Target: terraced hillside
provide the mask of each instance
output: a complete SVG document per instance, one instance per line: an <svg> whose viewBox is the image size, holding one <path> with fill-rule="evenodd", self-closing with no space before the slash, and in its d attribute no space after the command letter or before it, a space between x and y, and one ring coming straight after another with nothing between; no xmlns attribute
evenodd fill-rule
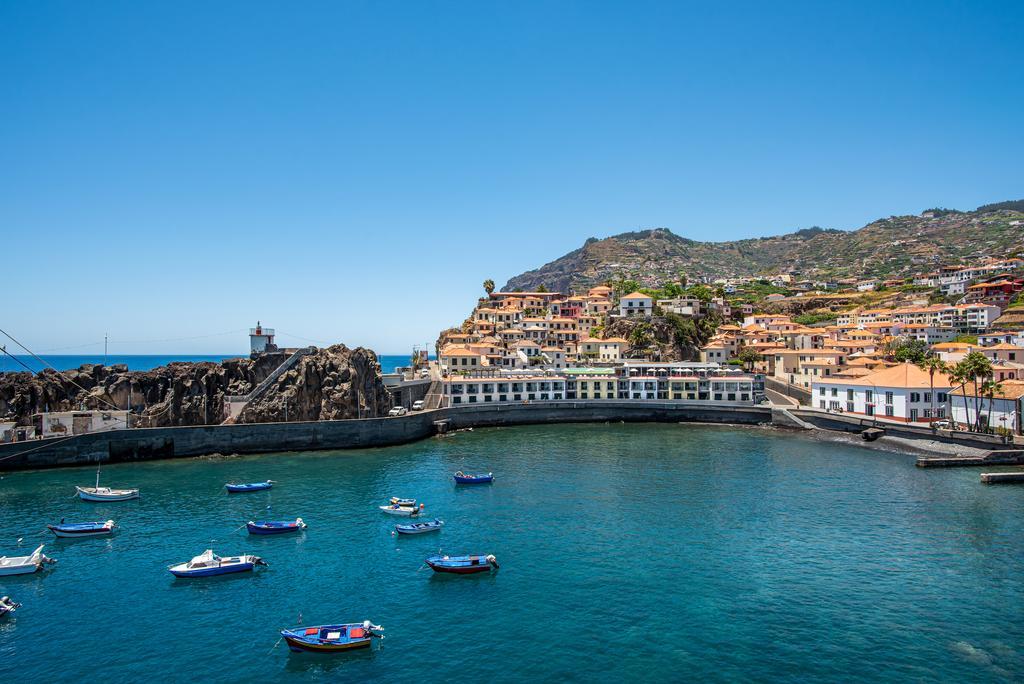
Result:
<svg viewBox="0 0 1024 684"><path fill-rule="evenodd" d="M1008 256L1024 253L1024 201L988 205L971 212L939 210L932 216L897 216L880 219L852 232L814 228L779 236L723 242L699 242L681 237L664 228L626 233L602 239L589 238L582 247L539 268L511 278L502 289L532 291L543 285L551 291L579 290L614 279L629 278L650 286L685 275L691 279L703 276L725 277L796 271L806 277L898 277L982 256Z"/></svg>

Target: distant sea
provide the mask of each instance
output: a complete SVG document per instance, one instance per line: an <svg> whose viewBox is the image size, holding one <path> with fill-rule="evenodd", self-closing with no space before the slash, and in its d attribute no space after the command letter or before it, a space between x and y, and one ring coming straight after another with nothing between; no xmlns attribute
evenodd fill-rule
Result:
<svg viewBox="0 0 1024 684"><path fill-rule="evenodd" d="M225 359L241 357L245 354L201 355L110 355L39 355L52 367L62 371L76 369L84 364L126 364L130 370L143 371L166 365L172 362L201 362L206 361L219 362ZM34 357L17 355L18 362L4 354L0 359L0 372L11 372L26 371L26 366L36 373L46 367ZM396 367L409 365L410 355L382 355L378 357L384 373L393 372Z"/></svg>

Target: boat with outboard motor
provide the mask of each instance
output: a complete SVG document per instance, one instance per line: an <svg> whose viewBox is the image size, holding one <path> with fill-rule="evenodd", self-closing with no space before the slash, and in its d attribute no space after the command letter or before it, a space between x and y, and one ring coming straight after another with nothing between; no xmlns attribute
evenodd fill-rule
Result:
<svg viewBox="0 0 1024 684"><path fill-rule="evenodd" d="M280 634L292 652L334 653L369 647L373 638L383 639L383 627L373 624L368 620L361 623L357 623L303 627L282 630Z"/></svg>
<svg viewBox="0 0 1024 684"><path fill-rule="evenodd" d="M0 556L0 576L24 574L30 574L42 569L44 565L56 563L56 560L49 558L42 553L44 545L39 545L29 556L16 556L12 557L4 556Z"/></svg>
<svg viewBox="0 0 1024 684"><path fill-rule="evenodd" d="M457 484L477 484L490 483L494 481L493 473L481 474L467 474L459 471L454 474L454 479Z"/></svg>
<svg viewBox="0 0 1024 684"><path fill-rule="evenodd" d="M200 555L193 558L187 562L169 566L168 569L175 577L186 578L204 577L250 571L259 565L268 565L260 557L252 555L245 555L226 557L217 556L211 549L207 549Z"/></svg>
<svg viewBox="0 0 1024 684"><path fill-rule="evenodd" d="M246 525L249 534L260 535L269 535L290 533L304 530L307 526L301 518L297 518L293 521L249 521Z"/></svg>
<svg viewBox="0 0 1024 684"><path fill-rule="evenodd" d="M21 604L13 601L7 596L0 597L0 617L14 612L21 607Z"/></svg>
<svg viewBox="0 0 1024 684"><path fill-rule="evenodd" d="M432 521L407 524L399 524L395 525L395 529L398 534L405 534L409 535L426 533L440 530L445 523L440 519L436 519Z"/></svg>
<svg viewBox="0 0 1024 684"><path fill-rule="evenodd" d="M78 538L107 535L112 534L117 527L114 520L108 520L104 522L65 523L63 518L60 523L55 525L47 525L47 528L58 537L65 538Z"/></svg>
<svg viewBox="0 0 1024 684"><path fill-rule="evenodd" d="M403 507L416 507L417 501L415 498L406 498L393 497L388 501L392 505L397 505Z"/></svg>
<svg viewBox="0 0 1024 684"><path fill-rule="evenodd" d="M436 572L458 574L472 574L497 570L499 566L494 555L484 555L466 555L460 556L436 555L425 559L425 563Z"/></svg>
<svg viewBox="0 0 1024 684"><path fill-rule="evenodd" d="M408 517L416 517L421 513L425 506L422 502L418 507L401 506L397 504L392 504L379 506L380 510L388 514L392 515Z"/></svg>
<svg viewBox="0 0 1024 684"><path fill-rule="evenodd" d="M267 490L273 488L274 480L267 480L262 482L248 483L228 483L224 485L228 493L243 493Z"/></svg>

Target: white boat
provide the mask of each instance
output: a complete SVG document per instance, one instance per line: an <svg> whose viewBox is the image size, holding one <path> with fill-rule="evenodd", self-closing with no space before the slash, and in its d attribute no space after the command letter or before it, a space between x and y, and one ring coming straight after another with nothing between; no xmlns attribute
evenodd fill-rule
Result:
<svg viewBox="0 0 1024 684"><path fill-rule="evenodd" d="M418 516L424 507L424 504L420 503L419 507L413 507L401 506L397 504L392 504L379 506L380 510L391 515L394 515L406 517L413 517Z"/></svg>
<svg viewBox="0 0 1024 684"><path fill-rule="evenodd" d="M100 468L98 464L96 475L95 487L76 487L79 498L86 501L100 502L119 501L134 499L139 497L139 489L114 489L107 487L102 487L99 485L100 475Z"/></svg>
<svg viewBox="0 0 1024 684"><path fill-rule="evenodd" d="M30 574L35 572L42 568L44 564L57 562L41 553L45 545L40 545L30 556L16 556L12 557L4 556L0 556L0 576L5 575Z"/></svg>
<svg viewBox="0 0 1024 684"><path fill-rule="evenodd" d="M254 570L257 565L267 565L260 557L252 555L244 555L229 557L219 557L209 548L202 554L191 559L190 561L169 567L169 571L174 575L181 578L204 577L248 571Z"/></svg>

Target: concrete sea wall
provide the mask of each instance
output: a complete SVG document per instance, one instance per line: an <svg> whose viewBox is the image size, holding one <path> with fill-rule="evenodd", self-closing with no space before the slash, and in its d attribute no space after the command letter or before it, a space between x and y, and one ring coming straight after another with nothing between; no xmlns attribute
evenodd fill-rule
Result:
<svg viewBox="0 0 1024 684"><path fill-rule="evenodd" d="M98 462L120 462L196 456L214 453L242 454L284 451L381 447L410 442L435 434L439 429L575 422L681 422L692 421L734 424L757 424L771 422L771 410L766 407L742 407L704 402L663 402L565 401L540 404L474 405L411 413L401 417L311 422L268 423L118 430L59 439L16 443L0 445L0 471L86 465Z"/></svg>

